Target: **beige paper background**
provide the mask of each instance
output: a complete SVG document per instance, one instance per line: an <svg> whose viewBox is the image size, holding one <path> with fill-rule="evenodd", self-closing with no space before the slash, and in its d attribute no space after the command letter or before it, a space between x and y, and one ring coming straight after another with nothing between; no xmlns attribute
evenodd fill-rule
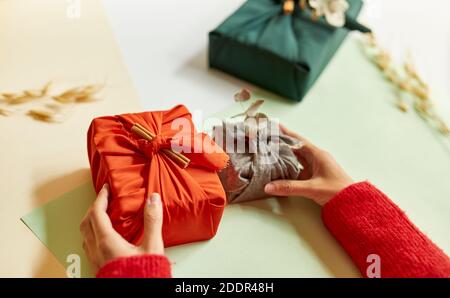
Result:
<svg viewBox="0 0 450 298"><path fill-rule="evenodd" d="M60 277L65 275L63 268L32 233L20 221L20 217L50 200L90 180L86 150L86 132L92 118L97 116L129 112L140 110L136 94L121 58L99 0L82 1L81 17L73 19L67 16L68 2L63 0L1 0L0 8L0 92L13 92L41 87L47 80L54 80L57 87L65 88L73 85L100 82L107 82L102 101L77 106L68 120L61 124L42 123L21 115L0 118L0 277L11 276L28 277Z"/></svg>

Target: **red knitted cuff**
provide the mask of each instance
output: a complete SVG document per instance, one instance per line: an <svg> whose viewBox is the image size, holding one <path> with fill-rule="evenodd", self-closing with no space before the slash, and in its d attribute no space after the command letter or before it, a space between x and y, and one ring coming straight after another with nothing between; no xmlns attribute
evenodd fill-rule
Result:
<svg viewBox="0 0 450 298"><path fill-rule="evenodd" d="M368 256L374 254L379 256L382 277L450 277L450 261L448 257L409 221L405 214L383 193L368 182L360 182L352 185L343 190L325 205L322 211L322 218L326 226L351 257L363 275L367 277L367 269L372 263Z"/></svg>
<svg viewBox="0 0 450 298"><path fill-rule="evenodd" d="M113 260L104 265L99 271L96 276L99 278L171 278L171 266L169 261L166 256L160 255L139 255L141 256L124 257Z"/></svg>

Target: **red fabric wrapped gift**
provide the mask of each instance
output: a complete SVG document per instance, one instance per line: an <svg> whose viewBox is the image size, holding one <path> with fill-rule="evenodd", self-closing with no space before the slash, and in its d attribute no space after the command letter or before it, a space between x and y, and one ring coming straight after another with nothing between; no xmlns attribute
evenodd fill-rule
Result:
<svg viewBox="0 0 450 298"><path fill-rule="evenodd" d="M183 106L177 106L171 110L95 118L88 131L88 152L94 186L97 194L106 182L110 185L111 195L108 208L108 212L114 227L125 239L135 244L140 243L143 235L143 210L147 196L155 192L161 194L164 210L163 239L166 247L191 242L210 239L215 235L226 203L226 195L216 172L227 166L228 156L206 134L196 133L190 112Z"/></svg>

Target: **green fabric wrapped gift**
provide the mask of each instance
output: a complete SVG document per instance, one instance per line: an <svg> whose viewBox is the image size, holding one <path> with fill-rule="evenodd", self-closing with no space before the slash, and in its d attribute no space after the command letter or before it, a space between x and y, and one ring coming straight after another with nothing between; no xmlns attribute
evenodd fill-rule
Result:
<svg viewBox="0 0 450 298"><path fill-rule="evenodd" d="M329 25L324 18L313 20L310 10L301 10L297 2L293 13L286 14L283 8L284 0L249 0L216 29L209 34L209 59L210 67L221 70L278 94L300 102L317 79L344 40L349 31L355 29L365 32L371 31L355 21L363 5L362 0L346 0L350 6L346 13L346 22L344 26L339 28Z"/></svg>

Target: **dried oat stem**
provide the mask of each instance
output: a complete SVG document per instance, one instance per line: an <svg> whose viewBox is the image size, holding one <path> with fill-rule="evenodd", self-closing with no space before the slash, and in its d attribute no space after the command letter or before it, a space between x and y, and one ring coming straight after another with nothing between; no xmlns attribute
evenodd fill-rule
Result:
<svg viewBox="0 0 450 298"><path fill-rule="evenodd" d="M366 50L374 63L383 73L386 79L395 86L399 94L396 100L396 105L402 112L407 112L411 105L419 116L445 136L450 136L450 130L443 120L438 116L433 107L429 85L425 82L419 74L413 62L412 55L408 53L402 68L397 67L394 63L389 53L380 46L373 33L366 33L364 43ZM410 106L402 96L402 93L411 98Z"/></svg>
<svg viewBox="0 0 450 298"><path fill-rule="evenodd" d="M63 103L74 103L91 102L97 100L94 96L104 87L101 85L88 85L86 86L81 86L70 89L58 95L51 97L58 102Z"/></svg>
<svg viewBox="0 0 450 298"><path fill-rule="evenodd" d="M63 110L61 107L69 104L89 102L97 100L95 96L103 89L103 85L98 85L94 84L76 87L67 90L57 95L51 95L50 91L52 84L51 80L40 89L34 90L26 90L16 93L0 93L0 104L11 106L24 104L40 100L49 99L53 100L57 103L52 105L43 103L43 104L37 107L30 109L26 112L27 115L37 120L49 122L59 122L63 117ZM7 116L12 114L11 110L1 107L0 108L0 115Z"/></svg>
<svg viewBox="0 0 450 298"><path fill-rule="evenodd" d="M43 98L47 95L51 82L48 82L42 89L34 90L25 90L21 92L17 93L0 93L3 102L10 105L14 105L26 103Z"/></svg>

